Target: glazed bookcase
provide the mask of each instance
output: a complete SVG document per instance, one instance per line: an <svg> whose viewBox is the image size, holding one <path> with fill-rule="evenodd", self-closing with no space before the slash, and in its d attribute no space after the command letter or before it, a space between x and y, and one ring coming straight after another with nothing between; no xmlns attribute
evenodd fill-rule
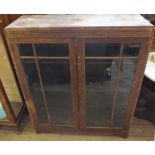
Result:
<svg viewBox="0 0 155 155"><path fill-rule="evenodd" d="M140 15L32 15L30 16L23 16L8 26L5 31L12 58L21 88L25 98L28 109L37 132L69 132L89 134L110 134L114 135L127 136L132 120L144 73L146 62L151 45L153 30L153 26Z"/></svg>

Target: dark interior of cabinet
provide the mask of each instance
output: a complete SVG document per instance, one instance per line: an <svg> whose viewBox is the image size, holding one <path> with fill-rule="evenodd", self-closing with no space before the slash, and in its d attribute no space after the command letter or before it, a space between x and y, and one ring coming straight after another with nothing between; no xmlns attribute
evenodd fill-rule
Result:
<svg viewBox="0 0 155 155"><path fill-rule="evenodd" d="M85 109L86 113L86 126L91 127L107 127L111 126L117 127L122 126L127 108L128 102L130 96L131 88L135 72L137 59L139 52L140 44L119 44L113 43L109 44L103 43L85 43L85 99L86 105ZM19 48L21 60L26 76L37 113L38 117L40 123L52 123L54 125L70 126L74 126L75 122L73 116L73 112L71 82L70 60L69 51L70 53L68 44L20 44ZM123 51L120 50L123 45Z"/></svg>
<svg viewBox="0 0 155 155"><path fill-rule="evenodd" d="M34 101L40 123L48 123L52 121L52 124L57 126L58 125L72 126L74 125L72 101L71 84L70 74L69 53L69 48L67 44L36 44L33 46L36 50L33 50L32 45L28 44L29 45L21 45L19 46L21 57L24 56L26 57L22 59L22 62L27 78L29 86L31 91L31 95ZM29 51L28 53L27 55L27 51Z"/></svg>
<svg viewBox="0 0 155 155"><path fill-rule="evenodd" d="M123 49L121 53L121 44L110 44L98 43L96 44L92 43L90 44L86 44L85 53L85 77L86 91L85 89L86 95L85 99L86 101L86 123L88 127L106 127L113 126L119 127L123 126L126 110L127 112L127 107L130 95L131 87L135 72L136 61L136 57L138 57L139 45L135 44L127 44L123 45Z"/></svg>

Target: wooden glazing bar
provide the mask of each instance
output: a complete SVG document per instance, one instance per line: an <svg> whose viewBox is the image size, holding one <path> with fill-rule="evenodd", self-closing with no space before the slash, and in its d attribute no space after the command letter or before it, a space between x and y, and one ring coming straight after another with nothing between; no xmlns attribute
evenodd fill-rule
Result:
<svg viewBox="0 0 155 155"><path fill-rule="evenodd" d="M120 56L122 57L86 57L84 58L90 60L88 59L100 60L104 59L102 60L107 59L105 60L109 59L111 60L112 59L119 59L117 60L122 59L138 59L138 57L126 57Z"/></svg>
<svg viewBox="0 0 155 155"><path fill-rule="evenodd" d="M46 60L50 59L48 60L53 60L62 59L67 60L70 58L68 57L42 57L28 56L20 56L21 59L48 59ZM102 60L107 59L138 59L138 57L86 57L84 58L90 60L88 59L92 60L91 59L97 60L101 60L104 59Z"/></svg>
<svg viewBox="0 0 155 155"><path fill-rule="evenodd" d="M43 101L44 105L47 115L48 119L51 125L51 118L48 108L46 99L45 92L42 79L40 71L39 64L38 60L36 56L36 52L34 44L32 44L33 52L34 53L36 66L39 79L40 84L43 97Z"/></svg>
<svg viewBox="0 0 155 155"><path fill-rule="evenodd" d="M70 58L68 57L45 57L41 56L43 57L33 56L20 56L21 59L47 59L52 60L59 59L63 59L68 60Z"/></svg>
<svg viewBox="0 0 155 155"><path fill-rule="evenodd" d="M110 123L111 127L113 124L115 112L116 105L117 101L117 97L119 89L120 74L121 62L122 55L124 47L124 44L121 44L120 51L120 59L118 60L117 61L116 78L115 89L113 100L112 110L111 117L111 125Z"/></svg>

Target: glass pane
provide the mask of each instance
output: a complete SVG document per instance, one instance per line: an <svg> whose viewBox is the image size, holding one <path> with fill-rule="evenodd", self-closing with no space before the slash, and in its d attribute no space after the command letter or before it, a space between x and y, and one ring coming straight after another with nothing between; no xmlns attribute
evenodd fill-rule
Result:
<svg viewBox="0 0 155 155"><path fill-rule="evenodd" d="M40 56L55 56L59 57L60 55L60 57L63 56L69 56L69 48L68 44L36 44L35 46L37 55Z"/></svg>
<svg viewBox="0 0 155 155"><path fill-rule="evenodd" d="M108 44L104 43L87 43L85 47L85 56L101 56L106 57L115 56L119 56L120 54L120 44L112 43Z"/></svg>
<svg viewBox="0 0 155 155"><path fill-rule="evenodd" d="M38 119L40 123L48 123L48 120L43 103L43 99L41 90L41 86L40 85L38 76L35 62L34 60L22 60L22 62L25 72L27 80L29 85L31 96L34 102L35 107L38 115Z"/></svg>
<svg viewBox="0 0 155 155"><path fill-rule="evenodd" d="M0 101L0 120L6 120L6 115L2 105Z"/></svg>
<svg viewBox="0 0 155 155"><path fill-rule="evenodd" d="M20 112L23 105L23 103L21 97L19 93L18 87L17 87L16 83L12 83L12 82L16 82L14 80L9 77L12 81L11 82L10 84L10 81L6 82L8 81L4 81L4 79L2 80L3 84L2 82L4 89L4 90L6 94L9 101L9 103L11 106L15 116L17 117Z"/></svg>
<svg viewBox="0 0 155 155"><path fill-rule="evenodd" d="M22 107L23 103L21 102L14 101L8 100L10 101L10 104L15 115L15 116L19 116L18 115ZM9 95L8 98L9 99ZM21 101L21 98L20 99Z"/></svg>
<svg viewBox="0 0 155 155"><path fill-rule="evenodd" d="M120 79L119 90L117 98L116 108L115 113L114 126L122 126L123 124L123 120L124 122L125 115L127 108L129 98L131 93L131 89L132 83L134 77L136 65L136 60L128 59L124 59L122 62L121 68Z"/></svg>
<svg viewBox="0 0 155 155"><path fill-rule="evenodd" d="M50 112L52 120L52 124L57 125L72 125L74 124L73 120L72 101L71 87L70 70L69 61L65 60L41 60L40 62L40 66L41 74L44 86L45 92L45 93L47 100L48 108Z"/></svg>
<svg viewBox="0 0 155 155"><path fill-rule="evenodd" d="M33 52L32 45L30 44L21 44L17 45L19 46L20 55L23 56L33 56Z"/></svg>
<svg viewBox="0 0 155 155"><path fill-rule="evenodd" d="M113 100L114 91L115 87L115 83L116 73L115 74L116 68L116 64L115 60L88 60L87 59L85 68L86 72L86 104L86 123L88 127L99 127L110 126L111 115Z"/></svg>
<svg viewBox="0 0 155 155"><path fill-rule="evenodd" d="M123 52L123 56L130 57L137 57L139 53L140 47L140 45L138 44L125 44Z"/></svg>
<svg viewBox="0 0 155 155"><path fill-rule="evenodd" d="M13 75L8 72L10 76L7 77L8 81L4 81L6 80L3 78L2 79L2 83L6 94L8 98L9 102L11 106L15 116L17 117L20 112L23 105L23 104L19 91L18 87L13 77ZM4 75L6 75L5 72Z"/></svg>

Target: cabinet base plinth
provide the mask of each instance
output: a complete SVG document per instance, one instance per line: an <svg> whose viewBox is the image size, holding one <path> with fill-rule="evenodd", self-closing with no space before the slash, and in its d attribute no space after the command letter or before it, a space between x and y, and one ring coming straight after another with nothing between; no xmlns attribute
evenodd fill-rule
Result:
<svg viewBox="0 0 155 155"><path fill-rule="evenodd" d="M95 129L97 128L93 129L92 128L86 129L77 129L66 127L61 127L63 128L57 127L44 126L40 126L36 129L36 133L38 134L45 133L52 133L69 134L74 134L85 135L89 135L106 136L118 136L122 138L128 138L128 131L124 130L126 129L120 128L113 128Z"/></svg>

